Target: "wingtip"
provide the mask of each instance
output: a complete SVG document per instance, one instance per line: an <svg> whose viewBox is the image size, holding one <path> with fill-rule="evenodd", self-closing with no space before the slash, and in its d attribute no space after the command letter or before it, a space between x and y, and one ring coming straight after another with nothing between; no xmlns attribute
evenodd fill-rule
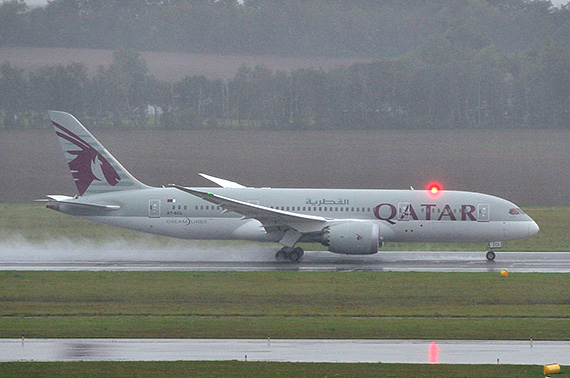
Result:
<svg viewBox="0 0 570 378"><path fill-rule="evenodd" d="M50 119L54 119L53 118L58 116L59 115L63 115L67 116L72 114L66 112L54 110L48 110L47 112Z"/></svg>

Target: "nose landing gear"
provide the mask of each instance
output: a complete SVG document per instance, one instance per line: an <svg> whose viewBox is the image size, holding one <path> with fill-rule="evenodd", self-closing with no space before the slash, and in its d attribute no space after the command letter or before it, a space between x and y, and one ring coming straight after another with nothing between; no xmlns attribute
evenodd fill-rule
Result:
<svg viewBox="0 0 570 378"><path fill-rule="evenodd" d="M489 261L494 261L496 255L493 249L500 248L502 247L502 243L500 242L490 242L489 245L489 249L487 253L486 254L486 259Z"/></svg>

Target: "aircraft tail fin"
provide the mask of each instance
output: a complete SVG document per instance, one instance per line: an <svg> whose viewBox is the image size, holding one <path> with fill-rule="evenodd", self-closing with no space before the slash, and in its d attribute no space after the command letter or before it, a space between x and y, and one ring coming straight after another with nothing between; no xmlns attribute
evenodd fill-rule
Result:
<svg viewBox="0 0 570 378"><path fill-rule="evenodd" d="M62 147L67 162L78 190L79 195L101 193L115 191L140 189L148 188L131 175L103 146L74 116L68 113L57 111L49 111L48 113Z"/></svg>

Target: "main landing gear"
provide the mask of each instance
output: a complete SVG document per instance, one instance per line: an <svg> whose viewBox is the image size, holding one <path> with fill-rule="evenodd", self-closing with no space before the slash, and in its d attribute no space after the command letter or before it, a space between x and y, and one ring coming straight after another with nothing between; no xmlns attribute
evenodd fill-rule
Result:
<svg viewBox="0 0 570 378"><path fill-rule="evenodd" d="M279 261L289 260L292 262L299 262L304 254L304 252L302 248L298 247L293 248L289 247L283 247L282 249L277 252L275 257Z"/></svg>

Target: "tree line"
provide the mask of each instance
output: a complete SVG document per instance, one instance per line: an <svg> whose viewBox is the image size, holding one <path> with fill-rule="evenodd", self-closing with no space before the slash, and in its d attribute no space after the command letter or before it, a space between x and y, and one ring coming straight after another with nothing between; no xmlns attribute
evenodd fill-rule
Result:
<svg viewBox="0 0 570 378"><path fill-rule="evenodd" d="M0 6L0 46L68 47L118 49L127 47L142 51L171 51L231 54L263 54L325 56L355 56L379 58L400 56L413 50L435 35L454 35L457 39L467 38L470 42L479 46L492 44L505 51L524 50L551 37L566 46L570 46L570 7L554 8L550 1L538 0L242 0L51 0L46 7L28 8L23 0L4 0Z"/></svg>
<svg viewBox="0 0 570 378"><path fill-rule="evenodd" d="M435 35L414 51L400 58L390 58L327 70L319 69L299 69L288 72L272 70L262 66L240 68L231 79L211 79L201 76L188 77L176 82L161 81L150 75L145 62L135 50L116 50L110 67L101 67L92 75L88 75L86 67L81 63L43 67L29 74L5 61L0 67L0 125L4 128L25 128L45 124L45 111L49 109L69 111L96 127L217 128L316 129L359 129L522 128L570 128L570 51L558 41L548 40L523 52L506 53L492 44L482 46L448 35Z"/></svg>
<svg viewBox="0 0 570 378"><path fill-rule="evenodd" d="M250 127L276 129L339 128L519 128L534 127L567 128L570 122L570 7L553 8L550 1L540 0L208 0L52 0L44 7L29 9L23 0L8 0L0 4L0 47L15 46L112 48L116 51L111 65L89 75L85 66L77 63L66 66L45 66L29 74L5 61L0 67L0 128L21 128L39 124L47 109L67 110L85 119L104 120L97 125L121 127L204 128ZM328 70L303 68L289 72L272 70L266 67L243 67L229 80L187 77L177 82L160 81L151 75L137 50L148 50L287 55L374 57L377 61Z"/></svg>

